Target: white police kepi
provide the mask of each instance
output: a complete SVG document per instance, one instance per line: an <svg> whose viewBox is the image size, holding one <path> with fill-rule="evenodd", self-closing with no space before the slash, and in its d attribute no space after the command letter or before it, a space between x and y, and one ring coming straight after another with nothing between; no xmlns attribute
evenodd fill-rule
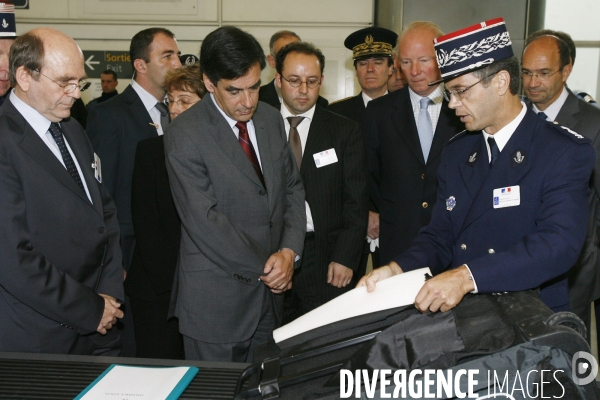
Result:
<svg viewBox="0 0 600 400"><path fill-rule="evenodd" d="M494 18L434 39L434 45L438 64L442 79L429 83L430 87L441 82L446 82L460 76L482 68L493 63L513 56L512 44L503 18Z"/></svg>

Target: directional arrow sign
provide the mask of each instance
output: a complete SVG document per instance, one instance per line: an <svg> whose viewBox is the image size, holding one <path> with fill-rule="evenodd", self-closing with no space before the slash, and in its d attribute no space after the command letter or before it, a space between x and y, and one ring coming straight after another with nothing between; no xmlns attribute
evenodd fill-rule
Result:
<svg viewBox="0 0 600 400"><path fill-rule="evenodd" d="M92 60L94 57L94 55L92 55L85 61L85 65L94 72L95 68L91 65L94 64L100 64L100 61L92 61Z"/></svg>
<svg viewBox="0 0 600 400"><path fill-rule="evenodd" d="M84 50L85 70L89 78L100 78L101 72L105 70L112 70L116 72L119 79L130 79L132 76L132 68L128 51L90 51Z"/></svg>

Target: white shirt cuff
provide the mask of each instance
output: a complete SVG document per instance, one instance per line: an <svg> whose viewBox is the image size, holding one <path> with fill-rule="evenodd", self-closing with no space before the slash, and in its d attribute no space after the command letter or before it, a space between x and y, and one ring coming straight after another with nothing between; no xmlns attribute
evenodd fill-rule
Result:
<svg viewBox="0 0 600 400"><path fill-rule="evenodd" d="M467 264L464 264L464 265L467 269L469 273L470 277L470 278L473 282L474 286L474 290L470 292L473 294L477 294L478 293L478 289L477 286L476 281L475 281L470 269Z"/></svg>

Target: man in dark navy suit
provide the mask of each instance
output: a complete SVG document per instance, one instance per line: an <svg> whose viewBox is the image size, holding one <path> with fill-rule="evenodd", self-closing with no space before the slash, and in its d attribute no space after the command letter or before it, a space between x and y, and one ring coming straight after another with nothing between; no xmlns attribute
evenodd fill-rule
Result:
<svg viewBox="0 0 600 400"><path fill-rule="evenodd" d="M420 311L447 311L454 307L469 293L489 293L519 291L540 288L541 299L554 311L568 309L569 301L566 273L578 258L584 242L589 214L588 199L588 182L594 166L595 155L589 139L571 130L540 119L520 101L518 95L520 73L518 60L514 57L509 36L502 18L497 18L436 39L436 54L449 105L466 125L467 130L453 138L443 151L439 172L438 201L434 207L430 224L422 230L409 248L387 265L374 271L358 282L372 292L377 281L416 268L429 267L435 276L425 283L416 297L415 304Z"/></svg>

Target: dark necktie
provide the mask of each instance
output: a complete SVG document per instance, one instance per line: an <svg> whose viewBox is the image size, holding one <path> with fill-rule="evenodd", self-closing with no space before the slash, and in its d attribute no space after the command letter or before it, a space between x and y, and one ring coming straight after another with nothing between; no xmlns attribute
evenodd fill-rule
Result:
<svg viewBox="0 0 600 400"><path fill-rule="evenodd" d="M494 163L497 159L499 157L500 153L499 149L495 140L493 137L488 137L488 139L487 140L490 148L491 156L490 166L494 164Z"/></svg>
<svg viewBox="0 0 600 400"><path fill-rule="evenodd" d="M50 126L49 130L60 151L63 161L67 170L78 185L81 189L85 192L81 178L76 167L73 159L66 146L62 131L57 123L52 122Z"/></svg>
<svg viewBox="0 0 600 400"><path fill-rule="evenodd" d="M298 132L297 127L302 121L305 117L287 117L290 125L289 135L288 140L293 153L297 163L298 169L300 169L302 160L302 147L300 137Z"/></svg>
<svg viewBox="0 0 600 400"><path fill-rule="evenodd" d="M239 142L242 148L246 154L262 184L266 187L264 179L257 156L254 148L250 140L247 128L247 122L242 122L238 121L235 125L239 131Z"/></svg>
<svg viewBox="0 0 600 400"><path fill-rule="evenodd" d="M164 133L164 129L168 126L170 121L169 116L168 108L167 107L164 103L158 102L157 103L155 107L159 110L161 115L160 120L161 128L163 129L163 133Z"/></svg>
<svg viewBox="0 0 600 400"><path fill-rule="evenodd" d="M539 117L545 121L549 118L548 117L544 112L538 112L537 115Z"/></svg>

